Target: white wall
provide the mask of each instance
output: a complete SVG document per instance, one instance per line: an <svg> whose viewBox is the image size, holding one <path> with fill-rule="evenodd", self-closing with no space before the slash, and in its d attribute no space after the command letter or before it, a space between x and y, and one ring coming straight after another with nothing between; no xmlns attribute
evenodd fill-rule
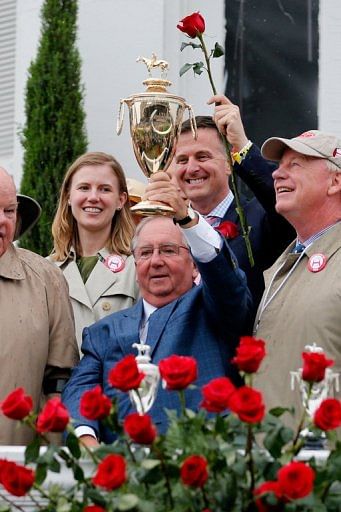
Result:
<svg viewBox="0 0 341 512"><path fill-rule="evenodd" d="M145 65L135 62L138 55L150 57L153 50L161 58L168 60L171 66L169 77L173 83L170 92L184 97L194 108L196 114L208 114L212 109L204 104L211 94L207 76L194 77L191 71L180 79L178 72L183 63L201 60L200 51L189 48L180 53L180 44L187 38L175 27L181 18L195 11L200 11L206 19L206 39L208 47L213 47L216 40L223 45L225 36L224 0L79 0L79 46L83 64L82 68L85 98L86 119L90 150L102 150L113 153L123 165L128 175L143 178L133 155L129 134L127 111L122 135L117 136L115 130L119 99L144 90L142 82L146 77ZM319 125L321 129L341 134L341 96L340 91L341 69L341 0L320 0L320 46L319 69ZM17 45L15 130L19 131L24 122L24 92L29 62L35 55L40 28L39 12L43 0L17 0ZM18 185L21 176L22 148L17 136L13 158L9 160ZM223 58L213 60L216 86L221 92L224 88Z"/></svg>
<svg viewBox="0 0 341 512"><path fill-rule="evenodd" d="M320 30L319 76L319 128L325 131L341 135L341 93L340 89L341 77L341 0L320 0L320 18L319 22Z"/></svg>
<svg viewBox="0 0 341 512"><path fill-rule="evenodd" d="M142 81L148 76L144 64L136 63L136 59L139 55L150 57L152 52L169 61L171 68L168 77L174 83L168 91L177 95L184 96L198 114L208 113L212 110L205 104L211 93L207 76L194 77L191 71L180 79L178 72L183 63L201 60L201 54L198 50L186 49L181 55L180 44L187 39L176 27L179 20L195 11L200 11L206 19L207 29L207 44L211 49L216 41L223 45L225 36L224 0L79 0L79 47L82 60L83 81L85 88L85 100L86 120L89 143L89 150L101 150L114 154L122 164L129 176L143 178L135 160L129 135L129 124L127 111L123 131L120 137L116 135L116 121L120 99L145 90ZM21 127L24 121L24 92L29 62L35 56L40 28L39 10L43 0L17 0L17 43L16 96L17 100L15 117L17 129ZM22 149L18 137L15 144L14 169L17 185L20 181L22 161ZM214 60L213 67L217 89L223 91L223 70L224 58Z"/></svg>

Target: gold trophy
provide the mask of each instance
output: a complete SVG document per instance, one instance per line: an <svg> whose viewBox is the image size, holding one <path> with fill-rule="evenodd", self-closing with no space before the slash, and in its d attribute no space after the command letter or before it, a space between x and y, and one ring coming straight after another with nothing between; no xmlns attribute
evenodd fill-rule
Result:
<svg viewBox="0 0 341 512"><path fill-rule="evenodd" d="M197 137L196 125L192 107L185 102L184 98L168 93L166 88L172 83L164 77L170 65L164 60L160 60L153 52L152 58L138 57L137 62L142 62L146 64L150 76L142 84L148 87L144 93L134 94L125 99L121 98L117 124L117 134L121 133L123 124L124 112L124 104L128 105L129 110L130 130L135 157L144 174L149 178L154 173L167 170L173 158L178 138L181 131L181 125L184 112L188 108L193 137ZM146 216L158 215L173 216L175 211L169 206L160 202L152 202L147 200L134 205L131 209L135 214ZM151 72L152 68L159 68L161 72L161 78L151 78Z"/></svg>

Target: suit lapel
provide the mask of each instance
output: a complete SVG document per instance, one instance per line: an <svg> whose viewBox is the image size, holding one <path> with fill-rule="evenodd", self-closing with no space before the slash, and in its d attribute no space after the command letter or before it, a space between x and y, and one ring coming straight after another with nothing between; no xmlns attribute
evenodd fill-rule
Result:
<svg viewBox="0 0 341 512"><path fill-rule="evenodd" d="M150 315L149 320L148 330L146 343L151 347L151 356L154 353L168 322L169 318L178 304L178 300L174 300L169 304L155 311Z"/></svg>
<svg viewBox="0 0 341 512"><path fill-rule="evenodd" d="M123 354L126 355L133 353L135 349L132 348L133 343L139 343L139 330L140 324L143 314L143 303L140 299L135 305L127 309L122 311L121 323L118 327L119 332L117 332L117 340L121 347Z"/></svg>

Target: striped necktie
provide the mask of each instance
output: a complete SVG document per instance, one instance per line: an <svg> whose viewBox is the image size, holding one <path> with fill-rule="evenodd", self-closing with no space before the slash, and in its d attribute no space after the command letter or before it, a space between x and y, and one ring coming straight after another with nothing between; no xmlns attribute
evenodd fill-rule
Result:
<svg viewBox="0 0 341 512"><path fill-rule="evenodd" d="M216 227L220 224L220 217L216 216L208 215L204 217L205 219L211 226Z"/></svg>

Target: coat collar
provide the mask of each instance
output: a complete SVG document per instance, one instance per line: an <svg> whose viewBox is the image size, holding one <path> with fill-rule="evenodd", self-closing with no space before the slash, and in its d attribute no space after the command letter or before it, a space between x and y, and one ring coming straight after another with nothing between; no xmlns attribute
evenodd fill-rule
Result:
<svg viewBox="0 0 341 512"><path fill-rule="evenodd" d="M25 274L23 266L16 249L13 244L10 244L7 250L0 258L0 276L8 279L17 280L21 280L25 279Z"/></svg>
<svg viewBox="0 0 341 512"><path fill-rule="evenodd" d="M93 304L117 281L119 273L116 274L112 272L106 267L102 261L98 261L90 275L86 284L84 284L76 262L76 255L73 247L71 247L68 257L63 261L59 262L55 262L62 270L69 286L69 294L71 298L81 303L91 309ZM104 260L110 253L107 249L102 249L98 252Z"/></svg>

